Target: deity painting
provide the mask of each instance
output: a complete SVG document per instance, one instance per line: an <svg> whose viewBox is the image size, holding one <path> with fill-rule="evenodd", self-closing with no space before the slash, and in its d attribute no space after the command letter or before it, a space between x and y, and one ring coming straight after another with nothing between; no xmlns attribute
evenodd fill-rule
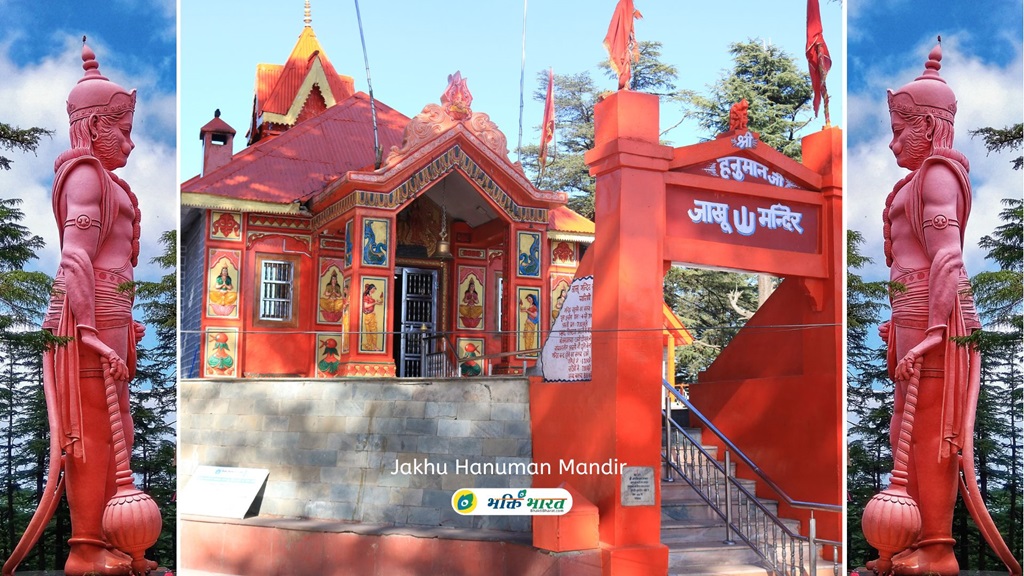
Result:
<svg viewBox="0 0 1024 576"><path fill-rule="evenodd" d="M479 376L484 372L486 360L476 360L476 358L484 355L484 340L475 338L458 338L456 344L458 355L461 361L459 365L460 376L467 377Z"/></svg>
<svg viewBox="0 0 1024 576"><path fill-rule="evenodd" d="M361 283L361 328L359 346L359 352L384 352L387 335L385 331L387 326L386 305L387 278L364 277Z"/></svg>
<svg viewBox="0 0 1024 576"><path fill-rule="evenodd" d="M459 267L459 276L460 280L458 292L459 297L458 306L458 329L480 330L484 329L484 309L483 302L485 269L481 267Z"/></svg>
<svg viewBox="0 0 1024 576"><path fill-rule="evenodd" d="M539 329L541 305L540 288L519 287L517 291L518 318L517 323L518 328L517 349L526 352L519 357L537 357L537 350L540 346L540 334Z"/></svg>
<svg viewBox="0 0 1024 576"><path fill-rule="evenodd" d="M212 329L207 331L204 377L237 377L237 330L229 329Z"/></svg>
<svg viewBox="0 0 1024 576"><path fill-rule="evenodd" d="M353 260L353 254L354 250L353 241L354 219L347 221L345 227L345 268L351 267Z"/></svg>
<svg viewBox="0 0 1024 576"><path fill-rule="evenodd" d="M362 264L369 266L388 267L389 228L389 220L381 219L363 218L363 241Z"/></svg>
<svg viewBox="0 0 1024 576"><path fill-rule="evenodd" d="M218 240L241 241L241 213L211 211L210 220L209 238Z"/></svg>
<svg viewBox="0 0 1024 576"><path fill-rule="evenodd" d="M553 327L568 294L572 278L567 275L557 274L559 275L552 274L551 280L552 288L550 295L551 309L550 322Z"/></svg>
<svg viewBox="0 0 1024 576"><path fill-rule="evenodd" d="M576 242L558 241L553 245L551 256L551 263L554 265L575 265L577 257Z"/></svg>
<svg viewBox="0 0 1024 576"><path fill-rule="evenodd" d="M316 364L316 377L321 378L337 377L340 369L341 359L340 344L344 339L341 334L318 334L317 339Z"/></svg>
<svg viewBox="0 0 1024 576"><path fill-rule="evenodd" d="M341 352L346 355L349 351L349 335L351 330L350 323L351 297L349 297L351 285L351 278L345 278L343 282L343 304L341 324L343 332L341 336Z"/></svg>
<svg viewBox="0 0 1024 576"><path fill-rule="evenodd" d="M517 233L517 242L518 246L517 251L517 275L521 277L528 277L539 278L541 273L541 234L536 232L521 231Z"/></svg>
<svg viewBox="0 0 1024 576"><path fill-rule="evenodd" d="M228 318L238 318L238 288L240 251L211 250L209 260L212 264L208 270L207 285L207 306L206 313L207 317Z"/></svg>
<svg viewBox="0 0 1024 576"><path fill-rule="evenodd" d="M347 304L348 295L344 288L344 279L341 269L343 263L340 259L326 258L320 258L320 273L318 303L318 323L340 324Z"/></svg>

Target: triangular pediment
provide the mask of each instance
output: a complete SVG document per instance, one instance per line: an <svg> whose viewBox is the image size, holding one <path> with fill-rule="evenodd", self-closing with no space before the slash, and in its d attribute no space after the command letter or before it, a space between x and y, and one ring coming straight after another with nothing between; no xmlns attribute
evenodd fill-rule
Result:
<svg viewBox="0 0 1024 576"><path fill-rule="evenodd" d="M295 94L287 111L283 114L265 111L262 117L263 121L277 124L294 125L300 115L307 100L313 91L314 87L318 88L327 108L335 105L338 100L332 90L319 54L316 54L306 75Z"/></svg>
<svg viewBox="0 0 1024 576"><path fill-rule="evenodd" d="M670 166L670 172L689 174L717 179L752 183L784 188L815 191L821 189L821 176L817 173L759 140L754 132L745 131L724 134L713 140L675 149Z"/></svg>
<svg viewBox="0 0 1024 576"><path fill-rule="evenodd" d="M518 165L511 164L506 157L499 156L490 147L462 125L458 124L434 138L421 142L398 161L373 172L351 172L330 187L314 201L315 225L324 225L331 219L355 206L400 210L451 172L456 171L510 221L541 224L548 224L548 208L565 204L568 196L564 193L537 189L525 176Z"/></svg>

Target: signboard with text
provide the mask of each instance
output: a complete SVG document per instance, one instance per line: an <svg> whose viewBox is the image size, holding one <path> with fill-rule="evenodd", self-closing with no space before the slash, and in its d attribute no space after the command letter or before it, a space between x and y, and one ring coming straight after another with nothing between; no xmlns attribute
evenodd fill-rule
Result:
<svg viewBox="0 0 1024 576"><path fill-rule="evenodd" d="M568 382L587 381L591 379L591 339L593 276L574 279L542 352L542 363L544 380L550 382Z"/></svg>

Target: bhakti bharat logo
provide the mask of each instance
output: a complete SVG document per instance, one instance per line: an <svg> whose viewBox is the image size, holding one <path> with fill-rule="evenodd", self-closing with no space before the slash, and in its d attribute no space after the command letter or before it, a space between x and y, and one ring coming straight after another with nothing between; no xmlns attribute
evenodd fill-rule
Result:
<svg viewBox="0 0 1024 576"><path fill-rule="evenodd" d="M572 496L567 490L559 488L538 488L518 489L481 488L477 489L459 489L452 496L452 508L461 515L562 515L572 509Z"/></svg>
<svg viewBox="0 0 1024 576"><path fill-rule="evenodd" d="M476 509L477 505L478 499L472 490L463 489L456 492L453 496L452 501L452 505L456 512L460 514L467 515L471 514Z"/></svg>

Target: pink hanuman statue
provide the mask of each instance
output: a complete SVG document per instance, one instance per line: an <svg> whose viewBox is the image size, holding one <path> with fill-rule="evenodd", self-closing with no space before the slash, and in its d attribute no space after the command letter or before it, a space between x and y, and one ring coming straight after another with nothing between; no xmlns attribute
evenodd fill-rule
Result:
<svg viewBox="0 0 1024 576"><path fill-rule="evenodd" d="M84 44L82 52L84 75L68 95L71 148L56 159L52 204L60 236L61 258L43 328L70 341L49 348L44 354L44 381L51 432L50 472L45 494L21 542L3 568L4 576L11 574L45 528L66 484L72 527L69 555L64 568L67 576L142 574L157 567L141 555L160 532L159 510L146 495L133 490L127 462L134 439L128 398L128 381L134 376L137 344L145 329L132 318L133 294L121 286L132 282L139 255L140 217L137 199L128 185L111 171L124 167L134 147L131 137L136 96L101 75L94 53ZM125 517L137 530L124 529Z"/></svg>
<svg viewBox="0 0 1024 576"><path fill-rule="evenodd" d="M968 509L988 542L1015 575L1021 570L1000 537L978 493L974 471L973 430L980 383L980 355L974 347L955 342L955 338L968 336L980 326L962 257L965 230L972 205L968 159L952 148L957 104L954 93L940 76L941 45L931 50L922 75L888 96L893 136L890 146L898 165L912 171L889 193L884 210L884 251L894 287L891 293L892 318L880 326L880 336L887 342L889 375L895 381L895 404L890 436L895 464L890 488L876 496L865 510L862 525L869 542L881 552L881 558L867 565L880 574L956 576L960 570L953 551L952 522L960 469L965 479L958 484Z"/></svg>

